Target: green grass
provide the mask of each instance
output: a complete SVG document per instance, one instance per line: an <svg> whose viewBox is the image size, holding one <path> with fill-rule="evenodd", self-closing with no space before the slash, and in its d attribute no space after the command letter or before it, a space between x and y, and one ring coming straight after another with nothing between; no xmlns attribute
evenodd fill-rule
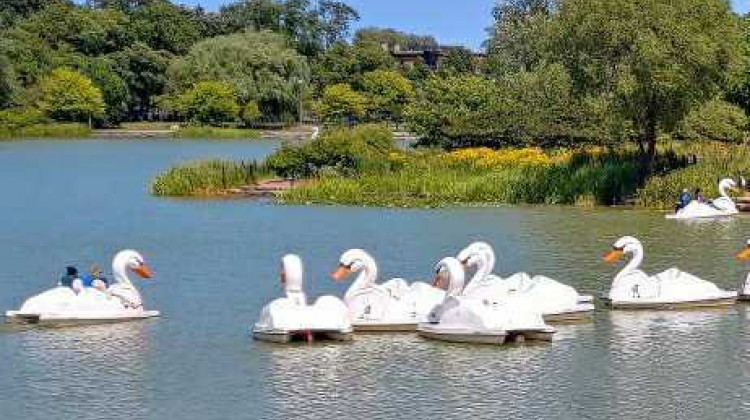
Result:
<svg viewBox="0 0 750 420"><path fill-rule="evenodd" d="M260 132L256 130L236 128L210 127L189 126L187 127L183 127L175 133L175 137L180 138L200 138L223 139L256 139L260 138Z"/></svg>
<svg viewBox="0 0 750 420"><path fill-rule="evenodd" d="M235 162L217 159L193 162L171 168L153 180L151 187L151 193L158 196L184 197L193 196L202 196L207 197L225 195L227 190L253 184L272 175L263 166L253 162Z"/></svg>
<svg viewBox="0 0 750 420"><path fill-rule="evenodd" d="M692 193L699 187L705 198L713 198L718 196L718 181L724 178L732 178L739 181L740 175L750 179L750 147L742 145L730 145L722 143L697 143L695 144L687 144L681 147L683 153L694 154L699 158L697 164L652 177L645 184L637 193L638 204L643 207L665 209L672 209L676 200L682 190L686 188Z"/></svg>
<svg viewBox="0 0 750 420"><path fill-rule="evenodd" d="M70 123L51 123L47 124L38 124L10 129L6 127L0 127L0 139L5 140L10 140L34 138L58 138L62 139L83 138L91 136L91 131L87 125Z"/></svg>
<svg viewBox="0 0 750 420"><path fill-rule="evenodd" d="M354 177L345 177L334 174L321 177L318 181L282 194L281 201L292 204L311 203L395 207L435 207L453 205L472 205L510 203L591 205L598 204L610 204L621 199L638 186L638 165L624 156L620 162L610 157L600 158L579 156L570 163L551 165L539 165L509 166L492 169L472 169L446 164L440 157L414 153L400 169L385 171L365 171Z"/></svg>

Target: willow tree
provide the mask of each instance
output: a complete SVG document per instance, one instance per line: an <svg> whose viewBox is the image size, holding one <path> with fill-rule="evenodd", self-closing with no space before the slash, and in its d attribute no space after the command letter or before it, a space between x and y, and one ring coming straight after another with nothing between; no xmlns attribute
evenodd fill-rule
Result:
<svg viewBox="0 0 750 420"><path fill-rule="evenodd" d="M279 118L296 115L302 95L309 82L309 71L306 59L287 45L285 36L266 31L258 32L248 32L208 39L194 45L186 56L178 58L171 63L168 72L172 84L171 88L173 92L181 92L202 81L219 81L227 83L233 87L242 106L256 101L264 115Z"/></svg>
<svg viewBox="0 0 750 420"><path fill-rule="evenodd" d="M601 95L609 99L614 113L630 128L644 155L650 159L654 157L659 132L672 130L690 111L716 95L724 89L734 71L742 61L739 22L726 0L560 0L554 11L553 35L551 41L552 56L566 66L573 79L574 89L583 94Z"/></svg>

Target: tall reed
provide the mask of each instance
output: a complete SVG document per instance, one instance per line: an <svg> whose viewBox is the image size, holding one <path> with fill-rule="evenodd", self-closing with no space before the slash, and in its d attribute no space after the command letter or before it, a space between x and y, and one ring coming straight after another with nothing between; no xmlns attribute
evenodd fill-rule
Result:
<svg viewBox="0 0 750 420"><path fill-rule="evenodd" d="M242 161L236 162L216 159L203 161L193 162L171 168L154 179L151 185L151 193L158 196L210 196L221 195L229 189L255 184L261 179L271 176L269 171L263 166L254 161Z"/></svg>

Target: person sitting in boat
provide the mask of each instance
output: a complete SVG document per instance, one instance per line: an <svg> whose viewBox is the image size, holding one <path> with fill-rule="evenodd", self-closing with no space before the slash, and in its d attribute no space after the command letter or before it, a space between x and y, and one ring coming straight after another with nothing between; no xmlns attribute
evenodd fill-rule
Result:
<svg viewBox="0 0 750 420"><path fill-rule="evenodd" d="M90 267L89 272L81 276L81 287L94 288L103 292L107 289L108 285L108 280L104 277L102 268L96 265Z"/></svg>
<svg viewBox="0 0 750 420"><path fill-rule="evenodd" d="M687 189L683 189L683 190L679 197L679 200L676 206L675 211L676 212L686 207L692 200L692 198L690 194Z"/></svg>
<svg viewBox="0 0 750 420"><path fill-rule="evenodd" d="M700 203L704 203L704 199L700 188L697 188L695 192L695 200Z"/></svg>
<svg viewBox="0 0 750 420"><path fill-rule="evenodd" d="M78 279L78 271L76 267L72 266L67 266L66 269L65 274L60 278L59 285L63 287L70 287L72 288L74 280Z"/></svg>

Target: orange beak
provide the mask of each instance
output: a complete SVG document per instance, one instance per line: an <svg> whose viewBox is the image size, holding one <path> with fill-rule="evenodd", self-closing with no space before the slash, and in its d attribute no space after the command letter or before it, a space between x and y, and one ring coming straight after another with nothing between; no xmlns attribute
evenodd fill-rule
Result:
<svg viewBox="0 0 750 420"><path fill-rule="evenodd" d="M750 260L750 245L749 245L742 251L736 255L736 259L737 258L741 261L745 261Z"/></svg>
<svg viewBox="0 0 750 420"><path fill-rule="evenodd" d="M152 277L152 272L150 268L145 264L142 264L137 267L133 268L132 271L140 277L144 279L148 279Z"/></svg>
<svg viewBox="0 0 750 420"><path fill-rule="evenodd" d="M442 288L442 280L440 274L436 274L431 285L436 288Z"/></svg>
<svg viewBox="0 0 750 420"><path fill-rule="evenodd" d="M339 265L338 269L334 272L331 274L331 278L335 281L339 282L343 281L350 275L352 271L349 267L343 265Z"/></svg>
<svg viewBox="0 0 750 420"><path fill-rule="evenodd" d="M603 256L604 263L613 264L619 261L624 255L624 251L621 249L613 249L609 251Z"/></svg>

